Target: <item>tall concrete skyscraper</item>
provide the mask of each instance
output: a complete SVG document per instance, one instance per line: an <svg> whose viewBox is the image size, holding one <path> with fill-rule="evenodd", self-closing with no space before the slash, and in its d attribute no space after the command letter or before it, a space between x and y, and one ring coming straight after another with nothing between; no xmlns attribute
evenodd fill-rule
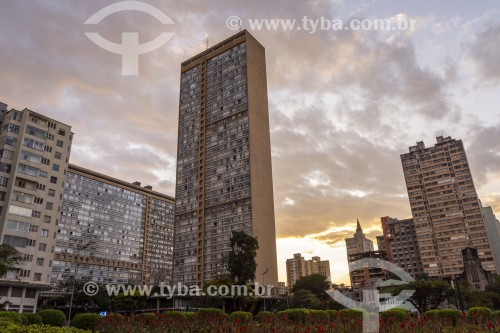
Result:
<svg viewBox="0 0 500 333"><path fill-rule="evenodd" d="M216 278L223 272L222 260L230 251L229 239L233 230L242 230L258 239L259 248L256 260L258 265L256 275L256 282L277 285L277 268L270 139L267 93L265 53L264 47L246 31L242 31L182 63L181 69L176 194L174 256L174 282L202 285L206 282Z"/></svg>
<svg viewBox="0 0 500 333"><path fill-rule="evenodd" d="M73 135L70 126L27 109L20 111L12 109L7 111L7 105L0 103L0 121L1 125L0 146L0 233L1 243L13 246L20 252L24 260L17 268L0 277L0 302L8 311L29 312L36 311L38 291L48 289L52 265L56 231L60 218L63 193L66 180L68 164Z"/></svg>
<svg viewBox="0 0 500 333"><path fill-rule="evenodd" d="M357 254L369 252L374 250L373 243L374 242L367 238L366 237L361 227L359 220L357 220L357 226L355 234L350 238L345 238L347 253L349 263L352 261L350 257Z"/></svg>
<svg viewBox="0 0 500 333"><path fill-rule="evenodd" d="M496 271L495 265L471 172L462 141L440 136L437 140L437 144L427 149L422 141L409 148L409 153L401 154L401 159L421 257L424 272L431 276L456 276L462 273L464 268L462 250L468 247L476 248L484 269L488 271Z"/></svg>

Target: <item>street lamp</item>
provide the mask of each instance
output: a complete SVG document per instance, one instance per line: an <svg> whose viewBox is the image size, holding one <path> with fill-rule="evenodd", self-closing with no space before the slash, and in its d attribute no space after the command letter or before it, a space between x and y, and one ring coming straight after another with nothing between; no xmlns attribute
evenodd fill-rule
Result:
<svg viewBox="0 0 500 333"><path fill-rule="evenodd" d="M85 244L85 245L81 246L81 243L77 244L76 249L77 259L76 261L75 272L73 276L72 286L72 290L71 292L69 309L67 326L70 326L72 312L73 302L75 290L75 285L77 273L79 265L78 262L78 258L80 255L80 251L83 250L87 249L89 246L94 244L94 240L90 240L90 241Z"/></svg>

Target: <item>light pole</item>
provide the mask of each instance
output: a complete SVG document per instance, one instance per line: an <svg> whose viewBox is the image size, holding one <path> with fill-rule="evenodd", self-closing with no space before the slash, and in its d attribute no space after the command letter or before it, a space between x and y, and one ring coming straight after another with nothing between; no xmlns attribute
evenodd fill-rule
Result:
<svg viewBox="0 0 500 333"><path fill-rule="evenodd" d="M265 297L267 293L267 288L265 284L265 274L267 274L269 269L267 269L261 273L262 277L263 285L265 289L264 293L263 298L264 311L266 311L266 301Z"/></svg>
<svg viewBox="0 0 500 333"><path fill-rule="evenodd" d="M68 316L67 326L70 326L71 320L72 311L74 295L75 291L75 285L78 268L79 264L78 263L78 258L80 255L80 251L83 250L87 249L90 245L94 244L94 240L91 240L86 244L82 246L80 242L76 247L77 260L76 261L75 272L73 276L72 286L72 290L71 292L69 309Z"/></svg>

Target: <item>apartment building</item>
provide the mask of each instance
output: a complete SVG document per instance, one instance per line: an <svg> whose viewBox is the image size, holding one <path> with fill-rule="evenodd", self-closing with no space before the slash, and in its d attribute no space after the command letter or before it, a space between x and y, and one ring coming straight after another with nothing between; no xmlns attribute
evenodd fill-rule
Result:
<svg viewBox="0 0 500 333"><path fill-rule="evenodd" d="M500 222L496 217L491 206L481 206L481 210L485 223L486 229L492 252L494 260L496 264L497 274L500 274Z"/></svg>
<svg viewBox="0 0 500 333"><path fill-rule="evenodd" d="M495 264L472 175L462 141L446 137L439 136L434 146L426 148L423 141L409 148L409 153L401 154L401 159L421 257L424 272L431 276L449 277L456 276L462 273L464 269L462 254L462 250L468 247L476 248L484 269L488 271L496 271Z"/></svg>
<svg viewBox="0 0 500 333"><path fill-rule="evenodd" d="M274 210L265 57L264 47L245 30L236 34L182 63L181 68L175 220L176 234L174 244L174 282L200 286L224 273L223 259L230 251L229 239L233 230L242 230L258 239L259 245L257 256L257 282L278 285ZM267 270L265 276L258 273Z"/></svg>
<svg viewBox="0 0 500 333"><path fill-rule="evenodd" d="M420 255L415 227L413 219L407 219L399 220L399 219L386 216L381 218L381 222L383 233L379 243L379 250L384 250L387 256L387 260L397 265L403 269L414 278L424 273Z"/></svg>
<svg viewBox="0 0 500 333"><path fill-rule="evenodd" d="M154 285L171 284L173 254L174 198L152 190L151 186L143 186L138 182L131 183L104 175L75 165L70 164L65 185L60 220L57 228L51 284L57 288L58 283L73 277L100 283L125 283Z"/></svg>
<svg viewBox="0 0 500 333"><path fill-rule="evenodd" d="M36 311L38 292L49 288L50 274L52 268L56 234L61 212L62 198L67 175L67 171L73 135L70 126L27 109L20 111L12 109L7 110L7 105L0 103L0 119L1 125L0 144L0 238L2 243L15 247L22 255L24 259L18 268L0 277L0 304L9 311L28 312Z"/></svg>
<svg viewBox="0 0 500 333"><path fill-rule="evenodd" d="M323 260L318 256L313 256L310 260L306 260L300 253L296 253L292 259L287 259L286 263L287 279L288 288L291 289L296 282L302 277L314 274L319 274L329 278L331 277L330 270L330 265L328 260Z"/></svg>

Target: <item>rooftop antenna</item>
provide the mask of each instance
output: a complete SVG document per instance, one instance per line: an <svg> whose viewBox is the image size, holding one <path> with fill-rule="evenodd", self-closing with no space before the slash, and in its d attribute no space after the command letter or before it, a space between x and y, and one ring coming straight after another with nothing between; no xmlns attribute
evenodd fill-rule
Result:
<svg viewBox="0 0 500 333"><path fill-rule="evenodd" d="M209 38L207 33L206 38L206 49L208 49L209 43Z"/></svg>
<svg viewBox="0 0 500 333"><path fill-rule="evenodd" d="M241 32L241 19L240 18L238 19L239 23L239 32Z"/></svg>

